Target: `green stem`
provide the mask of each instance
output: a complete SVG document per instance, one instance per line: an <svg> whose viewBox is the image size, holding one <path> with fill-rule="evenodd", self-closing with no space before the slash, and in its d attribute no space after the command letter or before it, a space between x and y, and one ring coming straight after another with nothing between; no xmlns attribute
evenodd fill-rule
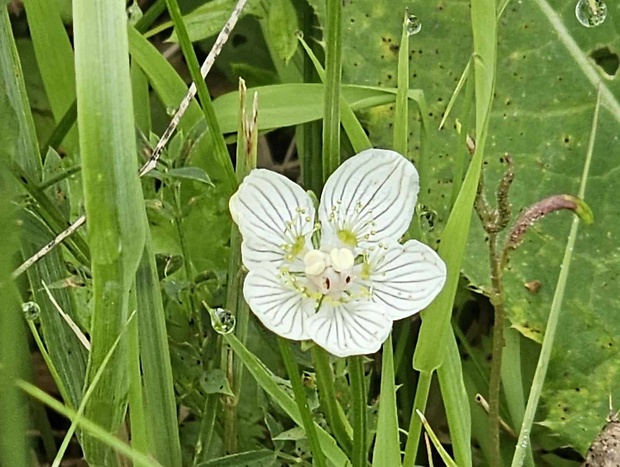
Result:
<svg viewBox="0 0 620 467"><path fill-rule="evenodd" d="M405 449L405 454L403 463L403 467L413 467L415 464L415 459L417 454L418 442L421 433L422 423L419 416L417 415L416 410L425 411L432 379L432 372L426 371L420 371L418 383L416 390L414 404L411 414L407 441Z"/></svg>
<svg viewBox="0 0 620 467"><path fill-rule="evenodd" d="M291 384L296 402L299 409L303 424L310 446L313 456L313 461L315 466L320 467L326 466L325 456L321 448L316 429L301 380L298 367L291 352L289 341L279 337L278 342L279 347Z"/></svg>
<svg viewBox="0 0 620 467"><path fill-rule="evenodd" d="M192 79L196 87L201 106L203 110L209 130L209 134L213 144L213 151L217 163L224 172L226 178L226 182L231 192L235 190L237 183L233 166L228 151L225 140L220 129L211 98L204 79L203 79L198 61L182 17L180 9L176 0L166 0L166 4L171 18L175 26L180 46L183 52Z"/></svg>
<svg viewBox="0 0 620 467"><path fill-rule="evenodd" d="M218 403L220 398L219 394L213 393L215 394L207 394L201 420L200 431L196 445L193 463L194 467L202 463L207 461L207 456L209 452L217 411Z"/></svg>
<svg viewBox="0 0 620 467"><path fill-rule="evenodd" d="M491 366L489 384L489 423L491 448L490 457L490 464L494 466L501 466L500 434L500 418L499 411L501 388L501 366L504 344L504 322L505 318L503 285L502 280L502 271L499 259L497 255L497 234L489 231L489 256L491 272L492 292L491 301L494 307L493 345Z"/></svg>
<svg viewBox="0 0 620 467"><path fill-rule="evenodd" d="M336 169L340 163L340 94L341 72L341 57L342 53L341 44L342 11L341 0L327 0L327 17L325 37L326 44L326 70L323 133L323 176L325 181Z"/></svg>
<svg viewBox="0 0 620 467"><path fill-rule="evenodd" d="M363 362L364 356L355 356L348 359L348 365L353 402L353 442L352 463L353 467L364 467L368 464L367 453L366 439L367 429L367 411L366 394Z"/></svg>
<svg viewBox="0 0 620 467"><path fill-rule="evenodd" d="M328 424L338 443L346 454L351 453L352 445L351 435L352 430L345 417L342 409L339 405L333 386L333 374L328 355L324 350L316 346L312 347L312 354L314 366L316 373L320 404Z"/></svg>

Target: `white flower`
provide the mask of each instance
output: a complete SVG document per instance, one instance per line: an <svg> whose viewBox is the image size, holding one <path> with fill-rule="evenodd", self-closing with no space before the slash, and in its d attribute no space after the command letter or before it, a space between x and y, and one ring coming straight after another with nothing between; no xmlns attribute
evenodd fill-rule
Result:
<svg viewBox="0 0 620 467"><path fill-rule="evenodd" d="M402 245L397 242L411 222L419 188L418 174L413 165L398 153L386 150L369 149L345 161L327 181L322 194L317 219L312 199L301 187L279 174L262 169L252 170L230 201L230 211L243 237L242 250L243 263L249 272L244 285L244 296L251 309L266 327L284 337L295 340L311 339L334 355L342 357L376 352L389 334L393 321L413 315L429 305L444 285L446 275L445 264L434 251L422 243L411 240Z"/></svg>

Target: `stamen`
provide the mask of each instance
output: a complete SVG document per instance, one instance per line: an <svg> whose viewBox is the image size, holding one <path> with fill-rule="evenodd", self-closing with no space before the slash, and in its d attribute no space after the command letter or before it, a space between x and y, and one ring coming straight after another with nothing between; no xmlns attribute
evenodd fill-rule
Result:
<svg viewBox="0 0 620 467"><path fill-rule="evenodd" d="M318 250L312 250L305 254L304 259L304 271L306 275L313 276L319 275L323 273L327 267L326 254Z"/></svg>
<svg viewBox="0 0 620 467"><path fill-rule="evenodd" d="M333 269L337 272L342 272L349 269L353 267L355 258L353 254L350 249L346 248L332 249L330 253L330 258Z"/></svg>

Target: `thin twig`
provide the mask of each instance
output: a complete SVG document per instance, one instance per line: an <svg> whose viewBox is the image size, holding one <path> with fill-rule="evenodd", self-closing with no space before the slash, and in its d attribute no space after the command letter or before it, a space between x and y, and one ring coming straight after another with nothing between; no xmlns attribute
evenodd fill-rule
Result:
<svg viewBox="0 0 620 467"><path fill-rule="evenodd" d="M139 174L142 176L154 169L160 156L165 146L174 133L182 117L186 111L195 95L197 90L195 83L192 83L185 97L181 102L170 123L154 149L150 159L141 167ZM244 7L247 0L239 0L236 5L228 20L219 34L210 52L201 67L201 74L204 79L212 67L217 56L218 56L229 37Z"/></svg>
<svg viewBox="0 0 620 467"><path fill-rule="evenodd" d="M475 400L482 408L488 415L489 413L489 404L484 397L480 394L476 394ZM500 417L499 419L500 427L508 434L512 437L516 439L517 435L511 427Z"/></svg>
<svg viewBox="0 0 620 467"><path fill-rule="evenodd" d="M51 241L35 254L27 260L14 271L11 276L13 280L18 277L39 260L50 252L55 247L70 236L82 226L86 223L86 218L83 214L71 225L65 230L59 234Z"/></svg>
<svg viewBox="0 0 620 467"><path fill-rule="evenodd" d="M86 337L82 332L79 327L72 319L68 314L64 312L49 289L46 283L42 280L42 284L50 300L58 312L68 325L82 344L89 352L91 349L90 343Z"/></svg>
<svg viewBox="0 0 620 467"><path fill-rule="evenodd" d="M155 168L164 148L174 133L196 92L196 84L192 83L185 97L180 104L169 125L158 142L147 162L143 165L139 171L140 178L145 175ZM228 20L219 34L210 52L201 67L201 74L204 79L212 67L216 58L219 54L238 20L247 0L238 0L236 5ZM83 214L71 225L57 236L34 255L27 260L14 271L11 276L14 280L18 277L39 260L86 223L86 218Z"/></svg>

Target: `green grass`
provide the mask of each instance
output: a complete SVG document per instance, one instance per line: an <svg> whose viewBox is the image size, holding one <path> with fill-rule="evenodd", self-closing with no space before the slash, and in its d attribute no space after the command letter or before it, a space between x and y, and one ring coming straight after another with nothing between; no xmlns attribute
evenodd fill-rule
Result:
<svg viewBox="0 0 620 467"><path fill-rule="evenodd" d="M577 435L540 410L558 382L556 347L567 344L557 325L561 310L573 309L571 275L584 268L583 257L573 252L579 238L575 218L566 245L553 236L568 224L561 215L530 226L524 243L494 275L489 272L485 235L473 213L501 177L498 155L515 148L515 180L510 197L514 212L549 195L548 177L562 195L577 190L570 164L585 146L579 128L592 125L578 196L583 199L590 173L605 175L613 188L615 165L598 154L616 132L615 93L611 81L601 88L595 111L577 125L571 122L535 144L537 127L567 110L557 106L550 117L537 107L542 95L510 95L529 52L515 55L497 21L513 21L535 29L545 17L560 34L548 47L563 46L574 61L569 76L589 88L601 79L584 57L587 41L610 43L618 35L605 25L585 32L573 29L566 13L539 1L540 13L523 12L506 1L477 0L441 6L416 4L414 12L381 0L248 2L234 31L199 27L198 17L223 24L233 10L233 2L169 0L142 2L143 16L129 25L125 1L73 2L26 0L24 16L0 11L0 213L0 293L4 311L0 316L0 464L28 466L34 457L57 466L71 455L70 443L77 443L89 465L223 466L228 465L408 466L421 465L523 465L578 466L553 447L573 445L572 457L585 453L583 437L594 438L593 420ZM344 160L370 147L391 148L415 162L421 178L417 211L406 235L435 247L448 269L446 286L418 318L400 320L378 354L338 359L314 344L289 342L262 327L244 300L243 239L227 208L230 197L256 165L284 173L320 198L322 185ZM545 246L566 249L557 280L519 302L522 266L536 259L519 255L546 241ZM542 345L529 341L520 318L544 307L550 308ZM40 352L59 393L60 401L33 383L32 352ZM62 443L51 436L58 422L41 409L45 405L71 422ZM591 179L588 199L598 218L607 197ZM52 239L84 214L87 224L57 246ZM237 321L231 333L210 323L215 309ZM16 267L48 244L49 251L22 274L15 274ZM212 68L200 64L215 41L222 48ZM85 347L58 308L89 338L90 350ZM421 19L422 31L411 35L407 23L411 14ZM473 402L477 392L490 402L488 415ZM594 269L600 260L592 251L612 248L596 243L588 258ZM597 268L586 291L608 277ZM548 90L561 96L569 75ZM493 249L506 235L486 232ZM24 434L40 431L44 450ZM519 436L518 442L501 431L503 421ZM564 403L585 418L590 415L569 399ZM568 113L578 114L594 103L585 101ZM530 265L528 282L539 278L540 270ZM158 142L157 164L145 166ZM584 371L580 354L575 357L575 372ZM612 343L614 331L594 337ZM564 140L562 152L553 152L556 140ZM488 223L499 222L488 205ZM174 42L161 41L174 27ZM612 283L606 298L613 310ZM582 382L585 394L599 394ZM505 136L513 118L518 124ZM523 50L532 50L524 36Z"/></svg>

